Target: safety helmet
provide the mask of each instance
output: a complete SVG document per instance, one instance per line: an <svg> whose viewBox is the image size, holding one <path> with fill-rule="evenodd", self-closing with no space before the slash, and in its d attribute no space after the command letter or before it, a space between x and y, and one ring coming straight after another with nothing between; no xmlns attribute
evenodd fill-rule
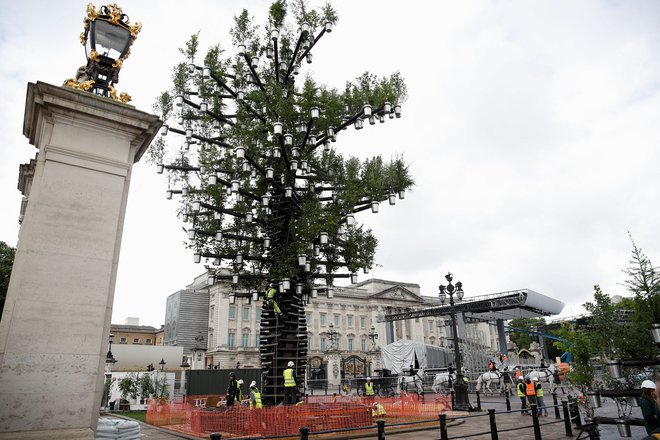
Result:
<svg viewBox="0 0 660 440"><path fill-rule="evenodd" d="M235 373L234 372L230 372L229 375L231 377L235 377Z"/></svg>
<svg viewBox="0 0 660 440"><path fill-rule="evenodd" d="M371 378L369 377L366 378L367 381L371 381Z"/></svg>
<svg viewBox="0 0 660 440"><path fill-rule="evenodd" d="M538 377L534 377L533 376L532 381L539 381L539 378Z"/></svg>
<svg viewBox="0 0 660 440"><path fill-rule="evenodd" d="M288 367L294 367L294 365L295 365L293 361L289 361L288 363Z"/></svg>
<svg viewBox="0 0 660 440"><path fill-rule="evenodd" d="M644 380L641 385L641 388L644 389L655 389L656 387L653 381L649 380Z"/></svg>
<svg viewBox="0 0 660 440"><path fill-rule="evenodd" d="M524 378L523 377L519 377L521 378L518 378L519 383L520 382L524 382Z"/></svg>
<svg viewBox="0 0 660 440"><path fill-rule="evenodd" d="M241 385L245 382L241 379L239 379L238 382L239 385Z"/></svg>
<svg viewBox="0 0 660 440"><path fill-rule="evenodd" d="M256 385L256 381L253 380L250 384L250 388L255 387L256 387L257 383Z"/></svg>

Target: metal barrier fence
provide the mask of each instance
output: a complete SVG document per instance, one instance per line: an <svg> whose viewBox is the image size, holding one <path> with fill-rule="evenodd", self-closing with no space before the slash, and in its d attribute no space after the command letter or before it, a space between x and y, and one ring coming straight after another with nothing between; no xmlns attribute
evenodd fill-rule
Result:
<svg viewBox="0 0 660 440"><path fill-rule="evenodd" d="M241 437L241 440L260 440L298 437L302 440L308 440L312 437L322 435L355 432L362 434L371 432L377 436L378 440L384 440L387 433L396 434L403 428L415 428L419 430L439 429L440 440L453 440L486 435L490 435L491 440L499 440L499 434L505 432L533 429L534 440L543 440L543 426L562 424L566 436L573 436L573 423L581 433L579 439L585 433L590 440L600 440L596 423L582 423L576 401L563 400L558 402L557 395L552 393L553 403L545 408L554 410L554 421L542 422L539 418L539 408L534 404L530 405L529 410L531 414L531 424L503 429L497 428L497 415L525 412L527 409L512 410L508 394L506 398L507 411L497 411L492 408L478 414L470 414L463 416L454 416L448 417L446 413L438 414L437 418L433 418L397 423L386 422L382 419L376 420L375 423L358 426L330 429L316 429L306 425L300 426L295 433L291 428L289 433L267 436L261 435L250 437ZM452 428L448 425L450 421L463 419L471 420L488 416L488 429L483 431L466 435L458 435L450 436ZM210 433L211 440L222 440L221 432ZM479 405L483 403L478 394L477 399Z"/></svg>

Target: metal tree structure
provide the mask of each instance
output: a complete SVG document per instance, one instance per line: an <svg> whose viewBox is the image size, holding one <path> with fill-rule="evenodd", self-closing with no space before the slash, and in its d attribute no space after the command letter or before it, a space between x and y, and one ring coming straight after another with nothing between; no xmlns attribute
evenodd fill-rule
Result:
<svg viewBox="0 0 660 440"><path fill-rule="evenodd" d="M376 214L383 200L392 205L414 184L401 157L385 163L380 156L365 160L343 157L332 148L340 132L354 126L356 130L400 116L407 89L399 74L381 78L365 73L341 92L318 85L308 76L299 85L301 63L312 63L312 51L323 36L331 32L338 17L329 4L318 11L308 9L302 0L293 6L296 26L286 25L287 3L279 0L271 6L267 25L261 35L245 9L230 30L237 54L225 59L219 45L210 48L200 64L196 62L198 35L193 35L182 50L187 60L175 66L172 89L163 93L155 107L167 122L149 154L160 172L168 171L167 197L182 196L179 211L188 233L188 246L193 249L195 262L206 261L212 280L232 280L231 302L237 297L255 300L263 298L269 282L275 284L281 316L264 302L260 329L261 361L264 370L263 399L268 404L280 403L283 392L283 371L289 361L295 362L298 378L304 377L307 355L307 333L304 308L321 293L332 299L334 279L344 277L356 282L358 269L371 269L377 242L371 231L356 223L355 213L369 209ZM167 141L181 145L170 160L165 161ZM172 139L170 133L181 135Z"/></svg>

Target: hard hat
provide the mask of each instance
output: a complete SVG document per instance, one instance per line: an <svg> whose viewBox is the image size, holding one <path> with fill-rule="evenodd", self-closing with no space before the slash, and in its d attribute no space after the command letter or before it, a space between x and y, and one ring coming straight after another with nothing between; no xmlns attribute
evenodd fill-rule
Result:
<svg viewBox="0 0 660 440"><path fill-rule="evenodd" d="M641 388L644 389L655 389L656 387L653 381L649 380L644 380L641 385Z"/></svg>
<svg viewBox="0 0 660 440"><path fill-rule="evenodd" d="M524 378L522 377L521 377L517 379L519 380L517 381L524 382Z"/></svg>
<svg viewBox="0 0 660 440"><path fill-rule="evenodd" d="M367 377L366 380L369 381L372 379L369 377Z"/></svg>
<svg viewBox="0 0 660 440"><path fill-rule="evenodd" d="M250 388L255 387L256 387L257 383L256 385L256 381L253 380L250 384Z"/></svg>
<svg viewBox="0 0 660 440"><path fill-rule="evenodd" d="M533 376L532 381L539 381L539 378L538 377L534 377Z"/></svg>
<svg viewBox="0 0 660 440"><path fill-rule="evenodd" d="M294 367L294 365L295 365L293 361L289 361L288 363L288 367Z"/></svg>
<svg viewBox="0 0 660 440"><path fill-rule="evenodd" d="M239 379L238 382L239 385L241 385L245 382L241 379Z"/></svg>
<svg viewBox="0 0 660 440"><path fill-rule="evenodd" d="M235 377L235 373L234 372L230 372L229 375L231 377Z"/></svg>

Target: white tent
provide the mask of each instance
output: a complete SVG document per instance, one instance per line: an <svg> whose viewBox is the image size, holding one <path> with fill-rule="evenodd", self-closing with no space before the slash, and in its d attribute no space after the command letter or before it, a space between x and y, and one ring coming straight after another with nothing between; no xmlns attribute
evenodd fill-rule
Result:
<svg viewBox="0 0 660 440"><path fill-rule="evenodd" d="M410 365L424 369L443 368L453 361L453 353L448 349L409 340L399 340L388 345L382 349L381 354L383 368L389 370L392 374L398 375L402 374L409 369Z"/></svg>

